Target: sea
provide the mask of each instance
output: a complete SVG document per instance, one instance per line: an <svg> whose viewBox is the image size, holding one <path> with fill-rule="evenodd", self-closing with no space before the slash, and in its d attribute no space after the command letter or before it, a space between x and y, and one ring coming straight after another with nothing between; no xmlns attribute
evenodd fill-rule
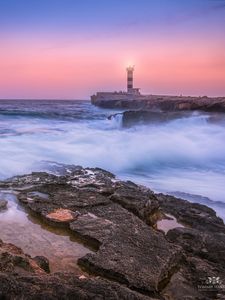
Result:
<svg viewBox="0 0 225 300"><path fill-rule="evenodd" d="M216 211L217 215L225 219L225 115L194 112L183 118L169 121L165 123L150 124L146 125L138 124L128 128L122 128L122 115L107 119L111 115L122 111L120 110L104 109L93 106L90 101L46 100L0 100L0 181L16 175L45 170L52 164L72 164L87 167L99 167L112 172L121 180L131 180L137 183L150 187L153 191L167 193L178 197L210 206Z"/></svg>

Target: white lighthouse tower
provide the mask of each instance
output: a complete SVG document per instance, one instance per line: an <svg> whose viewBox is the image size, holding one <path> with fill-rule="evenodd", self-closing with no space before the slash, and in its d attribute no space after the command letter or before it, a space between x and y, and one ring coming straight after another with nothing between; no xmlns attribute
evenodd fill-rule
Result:
<svg viewBox="0 0 225 300"><path fill-rule="evenodd" d="M140 95L139 88L134 88L133 85L133 78L134 66L128 66L126 70L127 70L127 93L130 94L136 94Z"/></svg>

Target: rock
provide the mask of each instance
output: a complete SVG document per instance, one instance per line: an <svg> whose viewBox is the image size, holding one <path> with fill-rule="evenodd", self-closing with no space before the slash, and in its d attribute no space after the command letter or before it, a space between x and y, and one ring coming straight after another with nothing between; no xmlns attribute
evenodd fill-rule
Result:
<svg viewBox="0 0 225 300"><path fill-rule="evenodd" d="M169 283L168 284L162 292L162 294L165 300L172 300L170 299L179 300L197 300L195 299L202 300L206 300L217 299L215 298L210 298L205 294L202 295L200 291L199 291L194 287L195 283L191 282L184 277L181 270L172 276ZM215 297L215 292L214 295Z"/></svg>
<svg viewBox="0 0 225 300"><path fill-rule="evenodd" d="M70 225L71 229L82 237L86 237L97 240L99 244L99 251L95 254L87 255L77 261L83 267L95 274L109 278L125 284L133 289L151 294L159 291L161 283L172 274L174 270L178 265L181 258L181 253L180 248L168 243L163 234L152 229L137 217L117 204L112 204L104 210L100 206L91 211L98 217L80 217Z"/></svg>
<svg viewBox="0 0 225 300"><path fill-rule="evenodd" d="M0 200L0 211L6 209L7 207L8 202L5 200Z"/></svg>
<svg viewBox="0 0 225 300"><path fill-rule="evenodd" d="M115 108L126 109L150 111L162 111L166 112L183 111L192 111L196 110L210 112L225 112L225 97L221 97L211 98L205 96L203 97L174 96L169 96L161 95L163 96L153 95L131 95L122 93L96 93L98 94L91 97L91 101L94 105L105 108Z"/></svg>
<svg viewBox="0 0 225 300"><path fill-rule="evenodd" d="M54 211L47 214L46 217L48 220L61 223L67 223L71 222L76 218L76 214L72 211L68 209L64 209L60 208L55 210Z"/></svg>
<svg viewBox="0 0 225 300"><path fill-rule="evenodd" d="M91 243L94 248L99 249L100 245L106 240L108 239L109 235L113 234L115 232L117 225L112 222L109 220L102 218L98 217L95 215L91 213L86 213L88 214L81 215L76 221L71 223L70 226L71 230L75 232L80 237Z"/></svg>
<svg viewBox="0 0 225 300"><path fill-rule="evenodd" d="M89 168L85 169L79 166L66 166L65 172L61 166L56 168L57 175L40 172L15 177L0 183L6 189L17 192L20 203L30 211L46 221L50 221L50 226L58 226L62 223L77 237L96 251L88 254L78 260L78 264L82 267L83 272L79 275L68 273L46 274L49 270L48 261L42 257L33 258L23 253L21 249L9 244L0 243L0 298L13 299L154 299L175 300L188 299L223 299L225 292L221 287L214 287L212 291L200 289L207 282L208 278L216 278L225 283L225 261L224 257L225 247L225 227L223 222L212 209L205 206L162 194L155 194L149 189L131 182L118 181L113 174L98 168ZM171 215L185 227L169 230L166 235L155 228L159 218L167 214Z"/></svg>
<svg viewBox="0 0 225 300"><path fill-rule="evenodd" d="M204 205L196 203L191 203L186 200L180 199L169 195L157 194L156 196L160 206L163 211L172 215L175 216L178 222L192 228L194 228L204 232L204 231L209 232L221 232L225 233L225 227L222 219L216 216L216 212L212 209Z"/></svg>
<svg viewBox="0 0 225 300"><path fill-rule="evenodd" d="M43 269L39 267L35 260L34 260L28 255L24 254L21 248L19 248L12 244L8 243L4 243L0 239L0 272L9 273L26 274L28 273L41 274L45 273Z"/></svg>
<svg viewBox="0 0 225 300"><path fill-rule="evenodd" d="M153 192L148 189L141 186L136 185L130 182L118 182L115 187L114 193L110 196L110 200L119 204L123 207L129 211L133 213L143 220L148 224L154 225L154 217L153 219L154 214L158 212L159 206L158 201Z"/></svg>
<svg viewBox="0 0 225 300"><path fill-rule="evenodd" d="M46 174L39 173L39 182L31 188L24 189L20 192L19 199L31 210L47 220L51 218L51 221L58 223L59 215L67 215L69 209L69 216L67 220L72 231L95 248L99 249L96 255L85 257L78 262L81 266L98 275L104 274L104 276L126 284L134 289L149 293L157 293L162 282L169 277L178 264L181 257L180 248L169 244L162 233L156 231L149 227L146 223L150 223L151 217L159 207L157 199L149 189L137 185L131 182L121 182L115 181L115 177L109 173L98 169L94 169L84 176L85 172L79 170L79 174L72 174L66 177L57 180L53 177L47 179ZM31 197L33 191L35 195L30 202L26 200ZM79 212L76 219L72 218L73 214ZM45 193L50 197L37 197ZM95 185L90 187L93 180ZM106 193L106 189L111 192ZM159 252L155 250L161 248ZM34 174L36 180L37 174ZM49 182L52 178L52 184Z"/></svg>
<svg viewBox="0 0 225 300"><path fill-rule="evenodd" d="M61 273L51 275L39 276L13 276L0 273L0 298L5 299L22 300L20 299L29 300L43 299L50 300L56 299L61 300L72 300L76 299L83 300L94 299L92 300L105 299L105 300L112 299L125 300L129 299L136 300L157 300L143 295L142 295L119 284L99 278L80 279L74 275L69 273L65 274Z"/></svg>
<svg viewBox="0 0 225 300"><path fill-rule="evenodd" d="M167 234L167 238L172 242L180 245L184 250L192 255L214 262L219 263L225 265L225 255L224 257L225 249L225 234L220 232L211 234L194 229L190 228L178 228L170 230Z"/></svg>
<svg viewBox="0 0 225 300"><path fill-rule="evenodd" d="M115 299L154 300L154 299L140 294L116 283L111 282L100 278L91 278L84 276L77 276L72 273L60 273L49 275L44 275L49 272L48 260L44 257L36 257L32 259L29 255L24 254L21 249L11 244L5 244L0 239L0 299L25 299L66 299Z"/></svg>
<svg viewBox="0 0 225 300"><path fill-rule="evenodd" d="M41 269L43 269L46 273L50 273L49 261L46 257L42 256L37 256L33 258L33 259Z"/></svg>
<svg viewBox="0 0 225 300"><path fill-rule="evenodd" d="M182 113L178 112L161 112L157 111L141 110L135 110L133 111L126 111L122 113L122 123L123 127L130 127L134 125L141 124L152 124L163 123L177 119L188 117L188 115L183 112Z"/></svg>

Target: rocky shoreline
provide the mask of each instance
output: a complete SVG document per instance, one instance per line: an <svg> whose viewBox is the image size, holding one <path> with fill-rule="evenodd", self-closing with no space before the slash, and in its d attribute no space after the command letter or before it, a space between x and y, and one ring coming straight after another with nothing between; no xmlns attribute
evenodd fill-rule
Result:
<svg viewBox="0 0 225 300"><path fill-rule="evenodd" d="M7 299L163 299L167 300L196 299L225 299L225 264L224 260L225 246L225 225L212 209L200 204L190 202L170 196L154 193L149 189L129 181L120 181L112 174L104 170L96 168L83 168L79 166L65 166L58 175L44 172L38 172L27 175L13 177L5 181L0 182L0 189L16 192L20 204L25 207L30 214L34 214L43 221L54 227L62 226L67 228L82 241L88 244L95 251L85 255L78 260L78 264L85 274L81 276L66 272L51 273L47 259L41 256L32 258L14 245L0 242L0 299ZM175 225L166 233L158 227L158 222L171 219L171 215L176 220ZM3 209L7 209L6 202Z"/></svg>
<svg viewBox="0 0 225 300"><path fill-rule="evenodd" d="M225 97L219 97L213 98L205 96L203 97L176 96L152 95L144 95L136 96L120 94L119 93L114 95L97 93L98 94L91 97L91 104L104 108L132 110L155 111L169 112L182 111L193 111L218 112L225 112Z"/></svg>

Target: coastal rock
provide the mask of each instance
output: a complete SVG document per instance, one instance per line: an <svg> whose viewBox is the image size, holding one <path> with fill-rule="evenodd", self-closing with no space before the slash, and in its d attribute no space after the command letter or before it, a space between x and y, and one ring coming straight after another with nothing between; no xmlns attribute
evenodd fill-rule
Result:
<svg viewBox="0 0 225 300"><path fill-rule="evenodd" d="M21 248L19 248L12 244L8 243L4 243L4 242L0 240L0 272L8 273L25 274L30 273L39 274L43 274L46 272L36 263L37 262L33 259L28 255L24 254Z"/></svg>
<svg viewBox="0 0 225 300"><path fill-rule="evenodd" d="M225 97L221 97L211 98L205 96L201 97L177 96L153 95L132 95L120 93L96 93L98 94L91 97L91 101L94 105L105 108L114 108L151 111L162 111L166 112L183 111L192 111L196 110L210 112L225 112Z"/></svg>
<svg viewBox="0 0 225 300"><path fill-rule="evenodd" d="M115 232L117 225L109 220L97 216L91 213L86 213L88 214L81 215L76 221L71 223L70 226L71 230L75 232L81 237L86 240L90 243L97 249L99 249L100 245L106 240L107 240L109 236Z"/></svg>
<svg viewBox="0 0 225 300"><path fill-rule="evenodd" d="M81 266L98 275L102 275L110 279L113 279L137 290L150 293L158 291L161 282L171 274L179 262L181 255L180 248L168 243L163 234L154 230L148 226L137 217L127 211L117 204L111 204L105 211L98 207L94 212L97 218L89 217L92 221L90 230L90 222L87 218L75 221L71 224L71 229L82 236L89 237L98 241L99 245L99 249L96 254L91 255L87 255L77 261Z"/></svg>
<svg viewBox="0 0 225 300"><path fill-rule="evenodd" d="M95 170L95 175L92 173L85 177L85 184L80 185L83 174L78 178L72 174L67 178L66 183L56 184L54 180L51 185L48 179L48 184L39 184L34 187L21 191L19 198L27 207L47 220L51 219L52 222L58 223L58 216L65 213L72 217L67 220L70 224L70 228L75 234L98 250L97 254L89 255L79 260L79 264L90 272L118 281L137 290L145 291L151 293L157 292L161 283L171 274L178 264L181 257L180 248L169 244L162 233L153 230L145 223L150 223L151 217L158 208L158 201L154 195L150 190L130 182L118 182L109 174L100 170ZM111 193L107 197L103 191L106 188L111 189ZM33 191L35 191L35 196L32 202L25 199L30 198ZM49 198L37 197L42 194L48 194ZM89 185L93 180L93 176L96 178L95 185ZM77 216L75 221L73 217L74 213ZM43 183L43 178L39 180ZM160 252L155 250L160 248Z"/></svg>
<svg viewBox="0 0 225 300"><path fill-rule="evenodd" d="M212 234L203 232L195 229L189 228L177 228L170 230L167 234L167 238L172 242L180 245L186 252L199 257L216 263L220 263L225 265L225 259L224 255L225 251L225 233L214 233Z"/></svg>
<svg viewBox="0 0 225 300"><path fill-rule="evenodd" d="M109 300L107 299L130 300L158 300L156 299L142 295L119 284L99 278L80 279L71 273L60 273L51 275L39 276L16 276L10 275L10 276L0 272L0 299L27 300L32 300L41 299L52 300L56 299L61 300L75 300L73 299L86 300L92 299L95 300L102 299Z"/></svg>
<svg viewBox="0 0 225 300"><path fill-rule="evenodd" d="M126 209L136 215L143 220L148 224L154 225L154 217L155 213L157 213L159 208L159 204L157 199L152 191L141 186L139 186L131 182L118 182L115 187L114 193L110 196L110 200L119 204Z"/></svg>
<svg viewBox="0 0 225 300"><path fill-rule="evenodd" d="M171 299L180 300L207 300L218 299L218 300L221 298L217 298L217 294L216 292L212 292L202 293L198 290L197 285L198 287L197 282L191 281L190 280L187 276L186 272L184 270L180 270L171 277L170 281L163 291L162 292L163 299L168 300L173 300ZM221 300L223 299L222 297Z"/></svg>
<svg viewBox="0 0 225 300"><path fill-rule="evenodd" d="M0 200L0 211L6 209L7 207L8 202L5 200Z"/></svg>
<svg viewBox="0 0 225 300"><path fill-rule="evenodd" d="M155 194L149 189L131 182L118 180L113 174L98 168L83 168L79 166L66 166L64 171L57 168L55 175L44 172L39 172L12 178L0 183L4 188L17 193L19 202L31 213L53 226L59 226L63 224L80 241L91 247L94 251L77 260L84 273L80 276L70 273L45 274L49 271L48 261L41 257L32 258L13 246L0 246L0 297L16 299L144 299L163 299L168 300L193 299L223 299L225 292L222 288L218 287L210 291L200 289L206 283L208 278L220 278L221 283L225 282L224 254L225 248L225 227L223 222L211 208L163 194ZM173 216L185 227L170 229L166 235L161 231L156 229L156 222L167 214Z"/></svg>
<svg viewBox="0 0 225 300"><path fill-rule="evenodd" d="M46 257L42 256L37 256L32 259L37 263L39 267L45 271L46 273L50 273L49 261Z"/></svg>
<svg viewBox="0 0 225 300"><path fill-rule="evenodd" d="M116 116L121 116L122 120L122 126L126 128L134 125L155 124L159 124L174 120L183 118L188 117L188 114L183 112L162 112L158 111L142 110L131 110L120 113L119 113L109 116L109 119L112 119L118 117Z"/></svg>
<svg viewBox="0 0 225 300"><path fill-rule="evenodd" d="M50 213L46 215L46 218L50 220L51 221L62 223L68 223L72 221L76 218L76 214L70 210L69 209L65 209L59 208Z"/></svg>
<svg viewBox="0 0 225 300"><path fill-rule="evenodd" d="M225 233L225 227L222 219L216 216L216 212L212 209L204 205L196 203L191 203L186 200L180 199L169 195L157 194L156 196L160 206L163 211L172 215L176 217L176 218L181 224L185 224L190 227L197 229L204 232L221 232Z"/></svg>

